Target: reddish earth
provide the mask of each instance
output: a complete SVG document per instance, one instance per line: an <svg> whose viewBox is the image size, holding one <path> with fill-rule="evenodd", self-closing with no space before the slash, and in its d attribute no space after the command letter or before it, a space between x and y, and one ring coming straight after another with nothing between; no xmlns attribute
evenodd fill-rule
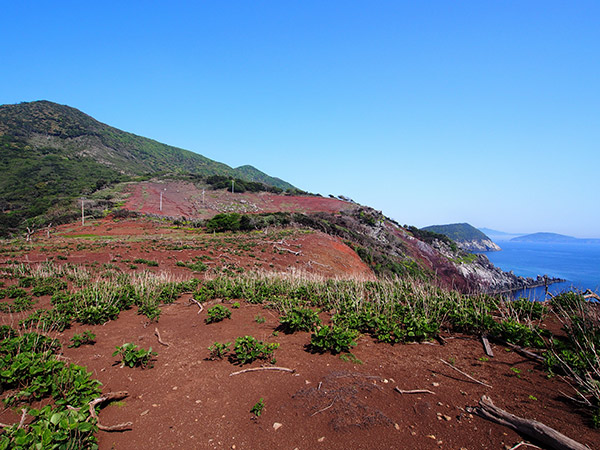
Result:
<svg viewBox="0 0 600 450"><path fill-rule="evenodd" d="M193 274L188 268L176 266L177 262L188 262L195 258L202 258L208 273L218 273L226 269L236 272L265 270L272 271L299 271L331 278L339 277L365 279L375 279L371 269L359 258L357 254L338 238L319 232L293 229L240 233L228 233L210 234L194 228L176 228L165 222L149 219L115 220L109 219L89 221L84 225L72 224L57 227L49 239L41 232L36 237L36 245L22 257L24 261L34 263L54 259L59 253L65 262L80 264L86 263L111 264L124 271L131 272L131 264L137 265L138 271L168 272L179 278L190 278ZM159 262L158 267L148 267L143 264L135 264L134 260L139 258Z"/></svg>
<svg viewBox="0 0 600 450"><path fill-rule="evenodd" d="M435 343L390 346L362 336L352 353L357 360L344 362L339 356L308 353L305 347L311 336L307 333L272 335L279 323L277 312L243 302L240 309L232 309L232 319L206 325L206 310L199 314L186 294L173 304L163 306L158 324L152 323L132 310L122 312L118 319L101 326L75 326L56 336L64 345L64 356L72 362L86 366L103 385L103 392L127 390L128 399L108 406L99 413L103 425L133 421L132 431L98 433L100 449L165 448L290 449L402 448L411 449L509 449L524 438L505 427L468 414L464 408L476 405L482 395L489 395L497 405L517 415L542 422L587 445L598 449L600 432L591 429L584 415L561 392L572 395L572 388L559 378L548 379L542 367L499 345L493 347L496 357L486 360L481 344L475 337L444 334L446 345ZM190 278L192 271L174 264L201 255L213 258L204 262L216 271L227 265L248 270L258 264L266 270L300 270L330 276L372 276L368 268L341 241L319 233L273 231L269 234L208 235L195 230L172 229L157 222L141 220L116 222L104 220L82 226L63 226L49 239L39 235L32 250L5 251L1 260L40 261L62 254L68 261L99 268L102 263L112 264L128 272L148 269L143 265L131 270L129 261L139 257L160 262L155 271L167 271L177 278ZM281 344L275 352L276 365L295 369L295 373L265 371L229 376L240 368L227 361L207 361L208 345L246 335ZM111 352L126 341L158 351L154 367L146 370L121 368ZM69 338L89 328L98 336L96 345L67 349ZM451 361L458 368L493 387L478 385L439 361ZM0 323L16 326L22 315L0 314ZM19 415L10 410L0 411L0 422L16 422ZM394 391L395 386L405 390L426 388L435 394L400 394ZM262 397L266 408L258 419L249 410ZM156 327L169 348L159 344L154 333ZM298 255L277 251L274 246L302 252ZM37 307L49 307L49 297L42 297ZM258 324L255 317L262 316L266 322ZM250 251L241 249L255 243ZM243 368L261 366L257 362ZM15 281L5 278L7 286Z"/></svg>
<svg viewBox="0 0 600 450"><path fill-rule="evenodd" d="M129 185L128 190L129 195L124 208L146 214L154 214L175 217L198 218L209 218L217 213L230 212L248 213L277 212L327 212L334 213L343 210L355 209L356 205L337 199L312 196L294 196L278 195L264 192L258 193L233 193L223 190L203 190L188 182L144 182ZM160 192L163 192L162 199L162 212L160 208Z"/></svg>

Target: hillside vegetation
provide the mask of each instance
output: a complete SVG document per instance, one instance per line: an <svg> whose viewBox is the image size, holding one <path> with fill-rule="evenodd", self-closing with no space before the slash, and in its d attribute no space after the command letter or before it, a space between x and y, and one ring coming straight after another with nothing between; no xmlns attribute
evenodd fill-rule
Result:
<svg viewBox="0 0 600 450"><path fill-rule="evenodd" d="M219 176L225 179L237 179L239 188L246 182L251 189L258 190L257 184L263 184L282 191L295 188L290 184L280 179L272 177L251 166L245 166L235 169L195 153L122 131L102 123L74 108L45 101L0 106L0 168L3 172L0 181L0 234L4 236L22 226L64 221L68 217L73 217L73 199L88 195L106 185L167 174L190 174L204 177Z"/></svg>
<svg viewBox="0 0 600 450"><path fill-rule="evenodd" d="M489 240L489 238L482 232L468 223L455 223L457 224L440 225L436 225L425 227L422 229L444 235L455 241L460 242L478 240Z"/></svg>

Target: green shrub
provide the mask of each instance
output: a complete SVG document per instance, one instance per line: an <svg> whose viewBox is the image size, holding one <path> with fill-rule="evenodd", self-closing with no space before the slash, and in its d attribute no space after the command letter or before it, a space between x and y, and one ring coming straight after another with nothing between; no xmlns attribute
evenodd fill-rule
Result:
<svg viewBox="0 0 600 450"><path fill-rule="evenodd" d="M133 261L136 264L144 264L150 267L155 267L159 266L159 263L157 261L151 260L147 260L142 258L138 258Z"/></svg>
<svg viewBox="0 0 600 450"><path fill-rule="evenodd" d="M272 358L272 355L275 349L279 348L279 343L264 343L251 336L245 336L243 337L238 337L235 342L234 349L234 361L239 364L242 365L250 363L258 359L265 360Z"/></svg>
<svg viewBox="0 0 600 450"><path fill-rule="evenodd" d="M311 335L311 339L310 346L313 351L322 353L328 351L334 354L349 351L351 347L356 345L355 341L359 334L359 332L355 330L351 330L334 325L330 326L323 326Z"/></svg>
<svg viewBox="0 0 600 450"><path fill-rule="evenodd" d="M204 321L208 324L218 322L231 317L231 311L227 308L221 305L215 305L214 307L208 308L207 312L208 316Z"/></svg>
<svg viewBox="0 0 600 450"><path fill-rule="evenodd" d="M212 360L223 359L228 352L231 344L230 342L225 343L213 342L215 343L207 348L210 352L209 359Z"/></svg>
<svg viewBox="0 0 600 450"><path fill-rule="evenodd" d="M76 334L70 339L71 343L68 348L77 348L83 345L91 345L96 342L96 338L95 334L88 330L87 330L81 334Z"/></svg>
<svg viewBox="0 0 600 450"><path fill-rule="evenodd" d="M508 342L514 344L528 347L543 348L546 346L542 335L547 333L537 327L531 328L512 319L506 319L501 322L494 325L490 330L490 332L504 339Z"/></svg>
<svg viewBox="0 0 600 450"><path fill-rule="evenodd" d="M548 313L548 309L542 302L531 301L523 299L520 299L504 303L508 309L519 321L523 321L527 320L532 321L542 320Z"/></svg>
<svg viewBox="0 0 600 450"><path fill-rule="evenodd" d="M256 416L256 417L260 417L264 408L265 407L263 398L260 398L258 402L251 408L250 412Z"/></svg>
<svg viewBox="0 0 600 450"><path fill-rule="evenodd" d="M126 343L121 346L117 346L115 351L112 356L116 356L119 355L121 359L121 365L131 367L151 368L153 366L152 361L153 357L158 355L157 353L152 351L152 347L147 350L140 348L133 343Z"/></svg>
<svg viewBox="0 0 600 450"><path fill-rule="evenodd" d="M299 331L311 331L321 324L321 321L318 315L318 311L314 311L308 308L293 307L285 316L280 317L280 328L286 333L293 333Z"/></svg>
<svg viewBox="0 0 600 450"><path fill-rule="evenodd" d="M241 215L237 213L222 213L216 215L210 219L206 223L206 227L207 231L212 232L237 231L240 229L240 225Z"/></svg>
<svg viewBox="0 0 600 450"><path fill-rule="evenodd" d="M43 332L57 331L61 332L70 327L72 318L71 315L60 312L55 309L50 310L38 310L19 322L20 327L25 328L35 328Z"/></svg>

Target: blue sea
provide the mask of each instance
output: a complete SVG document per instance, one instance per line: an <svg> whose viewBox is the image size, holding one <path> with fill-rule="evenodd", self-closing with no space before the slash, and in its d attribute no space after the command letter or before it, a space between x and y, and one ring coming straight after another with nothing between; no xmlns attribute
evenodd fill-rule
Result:
<svg viewBox="0 0 600 450"><path fill-rule="evenodd" d="M493 264L505 271L512 271L517 275L534 278L538 275L546 275L567 280L566 282L553 284L549 288L549 292L555 294L571 289L585 290L590 289L598 294L600 287L600 243L540 243L505 241L496 241L503 251L484 253ZM514 293L518 297L523 297L533 300L544 300L544 287Z"/></svg>

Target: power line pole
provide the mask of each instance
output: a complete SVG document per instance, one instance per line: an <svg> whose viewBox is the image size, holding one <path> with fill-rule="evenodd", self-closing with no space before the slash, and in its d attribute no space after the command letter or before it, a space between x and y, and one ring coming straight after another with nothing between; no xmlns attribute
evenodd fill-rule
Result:
<svg viewBox="0 0 600 450"><path fill-rule="evenodd" d="M85 223L84 206L85 197L84 199L82 196L81 201L81 217L82 227Z"/></svg>
<svg viewBox="0 0 600 450"><path fill-rule="evenodd" d="M166 188L164 188L164 189L160 191L160 195L159 210L160 211L162 212L163 198L163 191L166 191Z"/></svg>

